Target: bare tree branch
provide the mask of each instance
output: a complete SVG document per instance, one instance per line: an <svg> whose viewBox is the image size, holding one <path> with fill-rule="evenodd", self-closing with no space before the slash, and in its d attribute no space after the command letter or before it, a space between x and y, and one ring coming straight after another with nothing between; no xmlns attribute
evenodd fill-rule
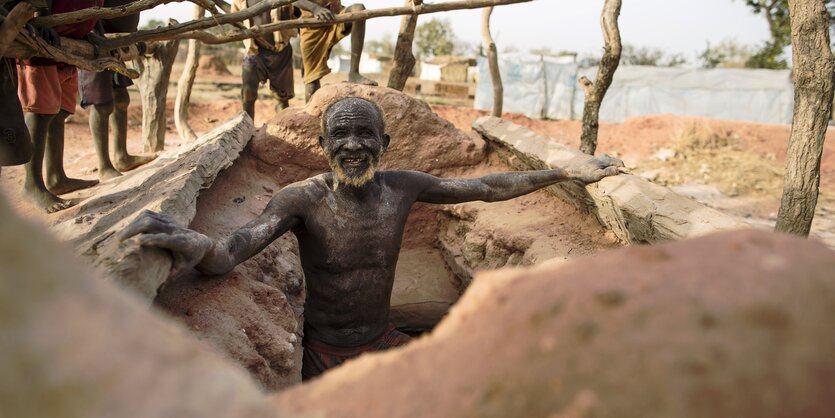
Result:
<svg viewBox="0 0 835 418"><path fill-rule="evenodd" d="M129 4L115 7L92 7L70 12L62 13L39 17L36 17L32 22L35 27L53 27L58 25L79 23L93 18L98 19L107 19L129 15L153 8L159 5L176 2L182 2L186 0L138 0ZM187 0L205 6L211 4L210 0Z"/></svg>
<svg viewBox="0 0 835 418"><path fill-rule="evenodd" d="M157 40L186 39L202 39L202 37L177 36L185 33L204 29L225 24L237 23L273 9L293 3L296 0L264 0L256 5L245 9L239 12L213 16L206 18L134 33L108 39L103 47L111 49L140 42L147 42ZM241 40L245 37L233 40Z"/></svg>
<svg viewBox="0 0 835 418"><path fill-rule="evenodd" d="M3 56L12 58L25 59L38 56L73 65L79 68L94 72L100 72L104 70L111 70L131 78L138 78L138 72L125 66L123 61L139 55L139 50L135 45L112 51L104 56L89 42L61 37L61 48L56 48L39 37L32 36L25 31L21 31L15 40L6 50Z"/></svg>
<svg viewBox="0 0 835 418"><path fill-rule="evenodd" d="M312 18L283 21L239 31L231 35L219 36L203 31L195 31L183 33L187 31L178 31L178 35L163 34L159 37L155 35L146 37L138 33L136 37L131 38L132 42L139 40L159 39L164 36L166 40L172 38L181 39L198 39L206 44L219 44L232 42L254 37L281 30L309 27L319 27L330 26L337 23L343 23L382 17L428 14L454 10L471 9L528 2L533 0L459 0L433 4L423 4L412 7L398 7L367 10L336 15L333 22L327 22Z"/></svg>

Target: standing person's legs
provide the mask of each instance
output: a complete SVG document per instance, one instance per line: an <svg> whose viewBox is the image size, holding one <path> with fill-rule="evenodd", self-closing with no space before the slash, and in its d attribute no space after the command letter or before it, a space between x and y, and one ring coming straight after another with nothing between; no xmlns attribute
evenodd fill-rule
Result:
<svg viewBox="0 0 835 418"><path fill-rule="evenodd" d="M345 24L347 32L351 34L351 60L350 69L348 77L349 81L355 83L376 86L377 82L370 79L360 74L359 69L360 62L364 44L366 25L365 20L362 20ZM361 4L354 4L345 9L340 13L364 11L365 7Z"/></svg>
<svg viewBox="0 0 835 418"><path fill-rule="evenodd" d="M242 66L242 82L241 97L242 109L255 121L255 104L258 94L258 89L261 79L259 74L258 57L257 55L246 54L243 59Z"/></svg>
<svg viewBox="0 0 835 418"><path fill-rule="evenodd" d="M305 99L307 103L314 93L320 88L321 84L320 79L331 72L327 64L333 46L350 33L350 27L341 23L330 26L315 28L300 28L300 44L304 69Z"/></svg>
<svg viewBox="0 0 835 418"><path fill-rule="evenodd" d="M81 97L81 106L86 108L91 105L89 123L98 160L98 178L103 181L122 175L115 168L110 159L108 143L109 129L109 118L114 109L114 99L112 82L113 72L108 70L100 72L92 72L81 70L79 74L79 90Z"/></svg>
<svg viewBox="0 0 835 418"><path fill-rule="evenodd" d="M18 93L32 145L32 157L29 162L25 164L25 175L23 195L39 208L49 213L61 210L71 206L70 202L59 198L48 191L43 181L43 164L47 135L50 124L60 110L61 98L61 87L56 66L35 66L23 65L18 67L19 71Z"/></svg>
<svg viewBox="0 0 835 418"><path fill-rule="evenodd" d="M289 100L294 97L293 64L293 54L292 47L288 44L285 48L278 52L272 52L268 54L262 54L261 57L266 68L269 78L271 94L276 101L275 106L276 112L289 107Z"/></svg>
<svg viewBox="0 0 835 418"><path fill-rule="evenodd" d="M57 72L61 87L61 94L60 109L58 113L51 121L47 133L47 139L45 151L45 180L47 188L54 194L59 195L71 192L80 189L94 186L99 181L67 178L63 164L65 133L64 127L66 118L75 112L78 87L78 75L77 70L74 66L58 65Z"/></svg>
<svg viewBox="0 0 835 418"><path fill-rule="evenodd" d="M378 85L375 81L369 79L359 74L359 65L363 47L365 34L365 21L359 21L348 23L341 23L319 28L300 28L300 43L304 68L304 78L306 94L306 102L321 87L321 78L330 73L331 71L327 64L333 46L350 34L352 36L351 67L349 74L349 81L351 82L369 85ZM361 4L355 4L344 9L340 13L360 11L366 8Z"/></svg>
<svg viewBox="0 0 835 418"><path fill-rule="evenodd" d="M45 173L45 183L48 190L56 195L60 195L81 189L91 187L97 184L98 180L87 180L70 178L66 175L63 164L65 128L65 120L71 113L63 109L59 113L52 118L48 125L46 142L44 163Z"/></svg>
<svg viewBox="0 0 835 418"><path fill-rule="evenodd" d="M123 172L131 170L147 163L155 159L157 155L130 155L127 150L128 110L130 103L130 96L126 88L133 84L130 79L120 74L114 74L113 94L114 100L114 110L110 117L110 144L113 155L112 161L114 166L118 171Z"/></svg>

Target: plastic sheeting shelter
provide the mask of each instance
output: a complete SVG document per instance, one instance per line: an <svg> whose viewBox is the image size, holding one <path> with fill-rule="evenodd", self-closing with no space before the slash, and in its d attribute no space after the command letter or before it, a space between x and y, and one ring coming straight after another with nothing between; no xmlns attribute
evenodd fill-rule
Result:
<svg viewBox="0 0 835 418"><path fill-rule="evenodd" d="M629 117L664 113L750 121L764 123L790 123L793 109L793 89L789 70L714 69L697 69L636 66L620 66L601 106L600 119L606 122L620 122ZM504 111L520 113L536 118L563 119L581 119L584 100L583 90L577 81L583 74L593 81L597 68L580 68L575 65L556 62L545 57L526 55L507 55L500 60L500 69L504 86ZM489 110L492 106L492 86L486 59L482 57L478 60L479 75L474 107Z"/></svg>

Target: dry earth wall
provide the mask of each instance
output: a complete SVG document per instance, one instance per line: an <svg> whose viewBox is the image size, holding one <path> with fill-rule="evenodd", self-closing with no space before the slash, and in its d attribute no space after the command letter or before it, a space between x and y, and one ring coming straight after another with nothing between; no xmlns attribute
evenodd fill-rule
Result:
<svg viewBox="0 0 835 418"><path fill-rule="evenodd" d="M689 198L680 195L667 188L647 181L636 176L626 174L604 179L596 184L585 187L575 182L567 182L548 188L556 195L583 211L595 213L602 224L613 231L620 239L630 243L652 243L675 239L689 238L723 230L751 228L747 224ZM498 149L504 160L517 169L544 169L552 167L564 167L580 163L591 157L568 148L547 137L535 133L522 126L494 117L481 117L473 123L473 128Z"/></svg>

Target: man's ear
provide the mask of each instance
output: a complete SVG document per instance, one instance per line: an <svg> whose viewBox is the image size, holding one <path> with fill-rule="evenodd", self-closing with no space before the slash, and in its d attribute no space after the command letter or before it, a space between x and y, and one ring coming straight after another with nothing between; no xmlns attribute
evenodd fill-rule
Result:
<svg viewBox="0 0 835 418"><path fill-rule="evenodd" d="M383 134L382 137L383 148L384 152L388 147L390 142L390 136L387 134Z"/></svg>

